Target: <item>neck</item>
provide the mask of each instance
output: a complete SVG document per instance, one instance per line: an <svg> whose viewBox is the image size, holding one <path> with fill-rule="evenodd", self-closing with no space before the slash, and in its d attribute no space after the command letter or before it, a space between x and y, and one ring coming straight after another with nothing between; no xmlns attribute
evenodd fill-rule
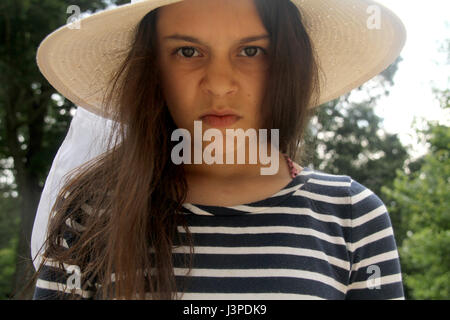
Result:
<svg viewBox="0 0 450 320"><path fill-rule="evenodd" d="M255 163L250 163L250 157L248 148L245 148L245 153L242 149L242 154L245 154L245 158L242 164L237 162L238 157L236 148L232 152L234 155L233 160L227 158L226 152L217 156L224 163L215 163L207 164L202 156L201 163L194 163L194 161L190 164L183 164L186 177L199 178L220 181L237 181L247 179L256 179L262 176L279 176L290 171L282 153L268 143L267 149L267 156L262 158L256 155ZM192 150L191 155L194 155L195 150ZM204 149L201 154L205 156ZM214 153L212 159L214 162ZM228 152L228 158L230 156Z"/></svg>

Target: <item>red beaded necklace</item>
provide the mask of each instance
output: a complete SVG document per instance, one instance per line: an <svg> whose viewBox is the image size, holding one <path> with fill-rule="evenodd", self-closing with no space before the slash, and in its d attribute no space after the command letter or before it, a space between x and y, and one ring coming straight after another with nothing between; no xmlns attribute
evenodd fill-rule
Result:
<svg viewBox="0 0 450 320"><path fill-rule="evenodd" d="M289 167L289 170L292 178L296 177L297 176L299 172L298 171L294 166L292 161L288 156L288 155L283 153L284 156L286 160Z"/></svg>

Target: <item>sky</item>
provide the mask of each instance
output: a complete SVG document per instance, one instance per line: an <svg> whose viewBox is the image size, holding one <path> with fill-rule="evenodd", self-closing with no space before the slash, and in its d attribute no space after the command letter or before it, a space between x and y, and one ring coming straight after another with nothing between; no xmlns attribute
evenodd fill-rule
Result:
<svg viewBox="0 0 450 320"><path fill-rule="evenodd" d="M417 142L414 130L412 129L414 118L419 120L415 126L421 128L425 128L419 119L434 120L441 124L450 125L450 113L442 110L432 91L433 87L444 89L450 87L450 65L446 64L447 60L447 53L439 52L439 48L443 43L445 39L450 39L450 0L429 0L425 1L411 0L378 0L378 2L392 10L404 23L407 33L407 40L401 55L403 61L399 63L399 68L394 77L394 85L391 89L388 97L380 100L375 111L380 117L384 118L384 128L391 133L398 133L403 144L412 146L411 155L417 157L427 152L427 147Z"/></svg>

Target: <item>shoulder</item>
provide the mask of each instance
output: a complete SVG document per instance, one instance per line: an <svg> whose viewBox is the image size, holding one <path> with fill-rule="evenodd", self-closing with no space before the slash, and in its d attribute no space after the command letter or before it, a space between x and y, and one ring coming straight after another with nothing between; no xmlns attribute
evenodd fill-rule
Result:
<svg viewBox="0 0 450 320"><path fill-rule="evenodd" d="M303 181L305 182L306 190L310 191L310 192L325 196L333 197L336 203L345 204L349 204L348 198L350 194L350 187L351 189L353 179L349 176L345 175L333 174L318 170L307 167L301 169L300 175L304 177ZM337 198L343 198L339 202ZM344 200L345 197L348 200Z"/></svg>
<svg viewBox="0 0 450 320"><path fill-rule="evenodd" d="M322 213L332 214L346 220L345 225L349 226L352 224L350 220L358 219L365 215L365 219L355 220L358 223L377 215L387 214L387 210L382 200L370 189L348 175L333 174L306 167L300 173L303 177L304 184L301 189L303 196L307 197L314 207L314 208Z"/></svg>
<svg viewBox="0 0 450 320"><path fill-rule="evenodd" d="M308 187L308 190L321 194L335 197L346 198L346 200L342 199L341 203L346 204L353 205L361 202L365 202L369 201L376 204L383 204L380 198L370 189L361 183L353 179L351 176L343 174L335 174L324 172L319 170L306 167L301 170L300 174L305 176L305 183Z"/></svg>
<svg viewBox="0 0 450 320"><path fill-rule="evenodd" d="M80 209L80 204L75 202L70 196L70 191L63 194L59 194L58 196L49 221L50 225L48 241L48 245L43 255L44 259L40 258L40 265L37 271L38 275L33 300L50 299L69 299L77 297L83 299L91 299L96 290L91 281L91 271L86 269L91 260L90 253L86 254L78 244L85 230L85 217L87 214L85 209ZM81 204L81 207L88 208ZM75 297L71 295L75 293Z"/></svg>

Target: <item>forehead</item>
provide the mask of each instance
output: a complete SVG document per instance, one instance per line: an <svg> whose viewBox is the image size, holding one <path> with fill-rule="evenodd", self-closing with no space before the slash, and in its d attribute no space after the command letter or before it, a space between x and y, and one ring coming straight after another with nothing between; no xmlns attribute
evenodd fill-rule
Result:
<svg viewBox="0 0 450 320"><path fill-rule="evenodd" d="M230 39L241 38L250 35L265 33L265 28L260 18L256 7L253 0L185 0L171 5L166 6L159 8L157 26L159 38L174 34L174 33L194 35L204 39Z"/></svg>

